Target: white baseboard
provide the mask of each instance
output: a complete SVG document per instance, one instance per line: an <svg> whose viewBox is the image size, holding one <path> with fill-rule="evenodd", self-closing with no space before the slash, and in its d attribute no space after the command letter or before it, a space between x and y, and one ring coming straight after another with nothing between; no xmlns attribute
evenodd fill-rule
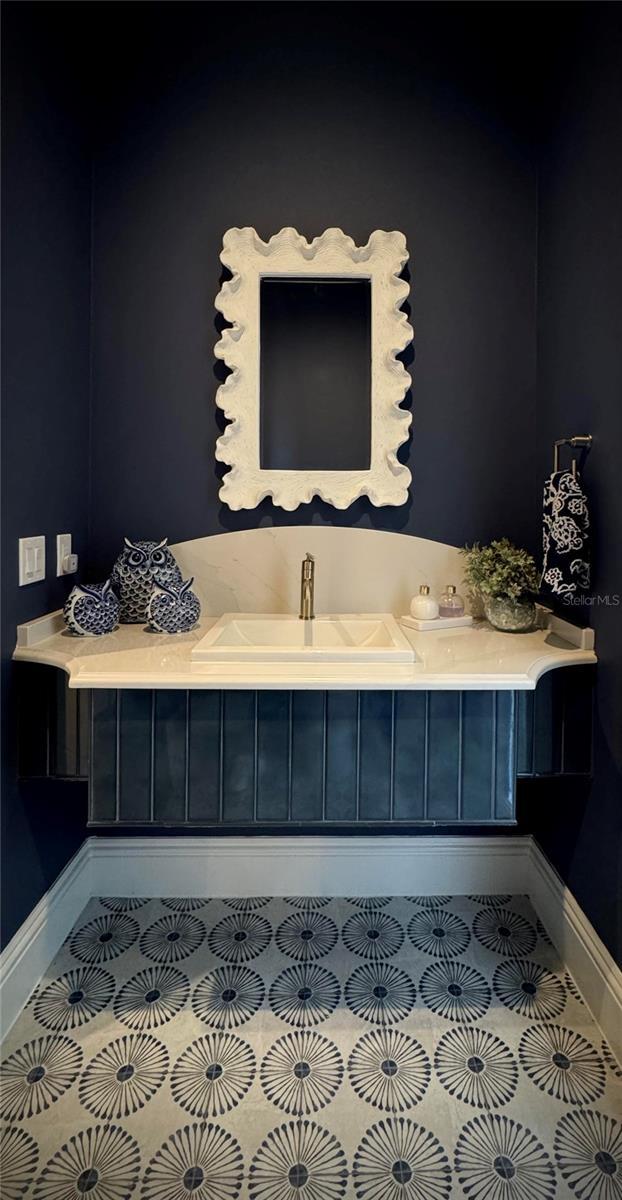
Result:
<svg viewBox="0 0 622 1200"><path fill-rule="evenodd" d="M0 1030L6 1034L55 955L92 894L90 863L92 839L87 839L29 915L0 955Z"/></svg>
<svg viewBox="0 0 622 1200"><path fill-rule="evenodd" d="M494 893L529 894L536 911L557 946L610 1045L622 1060L622 974L568 889L530 836L462 837L458 835L425 836L337 837L90 837L27 919L0 957L0 1006L3 1028L7 1032L90 897L104 895L165 897L178 895L216 897L239 895L392 895Z"/></svg>
<svg viewBox="0 0 622 1200"><path fill-rule="evenodd" d="M450 836L281 837L93 838L92 863L94 894L167 896L176 895L225 897L235 895L399 895L510 891L526 891L525 863L528 839L521 837L464 837Z"/></svg>
<svg viewBox="0 0 622 1200"><path fill-rule="evenodd" d="M617 965L574 897L535 841L531 839L529 848L530 870L530 898L537 913L576 982L592 1014L618 1059L622 1063L622 971Z"/></svg>

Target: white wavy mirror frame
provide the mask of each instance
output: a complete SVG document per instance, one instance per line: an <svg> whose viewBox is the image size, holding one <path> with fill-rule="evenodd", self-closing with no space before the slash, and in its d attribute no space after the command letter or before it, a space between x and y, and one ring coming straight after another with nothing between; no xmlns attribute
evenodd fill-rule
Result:
<svg viewBox="0 0 622 1200"><path fill-rule="evenodd" d="M216 458L229 466L219 493L222 501L234 510L255 508L268 495L274 504L290 511L317 496L338 509L345 509L361 496L368 496L374 506L401 506L407 501L411 471L397 460L397 450L407 440L412 415L400 407L410 384L410 375L397 357L413 339L413 330L400 307L409 294L409 284L398 276L409 258L404 234L377 230L361 248L341 230L333 227L309 243L294 228L284 228L267 242L262 241L254 228L232 228L224 234L221 260L233 277L223 283L214 305L229 323L215 347L215 356L225 362L231 373L217 391L216 402L230 422L216 444ZM262 277L363 279L371 281L371 457L369 470L288 470L262 469L260 465L260 285Z"/></svg>

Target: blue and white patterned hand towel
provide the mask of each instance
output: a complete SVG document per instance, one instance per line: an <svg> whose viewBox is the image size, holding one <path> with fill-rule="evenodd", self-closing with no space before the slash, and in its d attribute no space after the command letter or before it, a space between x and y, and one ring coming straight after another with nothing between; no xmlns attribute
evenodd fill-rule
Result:
<svg viewBox="0 0 622 1200"><path fill-rule="evenodd" d="M543 567L541 583L541 590L556 596L587 591L590 586L589 514L586 496L577 478L568 470L553 472L545 483L543 502Z"/></svg>

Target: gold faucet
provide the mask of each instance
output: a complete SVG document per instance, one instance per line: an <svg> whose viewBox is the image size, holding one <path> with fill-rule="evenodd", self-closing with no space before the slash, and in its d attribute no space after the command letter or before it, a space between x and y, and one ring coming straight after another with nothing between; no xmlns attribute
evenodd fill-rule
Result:
<svg viewBox="0 0 622 1200"><path fill-rule="evenodd" d="M315 561L312 555L307 553L302 562L301 573L301 589L300 610L299 617L303 620L310 620L314 619L314 577Z"/></svg>

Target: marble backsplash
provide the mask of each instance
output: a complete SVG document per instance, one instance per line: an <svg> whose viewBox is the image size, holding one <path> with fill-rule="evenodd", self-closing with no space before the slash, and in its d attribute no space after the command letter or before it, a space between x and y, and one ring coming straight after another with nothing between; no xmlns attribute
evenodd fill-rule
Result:
<svg viewBox="0 0 622 1200"><path fill-rule="evenodd" d="M404 534L356 528L313 526L269 527L204 537L171 546L186 579L192 575L206 615L219 615L226 611L285 613L298 611L301 561L308 550L316 558L315 587L315 612L390 612L397 616L408 613L411 598L425 582L437 596L449 582L461 588L464 563L456 547Z"/></svg>

